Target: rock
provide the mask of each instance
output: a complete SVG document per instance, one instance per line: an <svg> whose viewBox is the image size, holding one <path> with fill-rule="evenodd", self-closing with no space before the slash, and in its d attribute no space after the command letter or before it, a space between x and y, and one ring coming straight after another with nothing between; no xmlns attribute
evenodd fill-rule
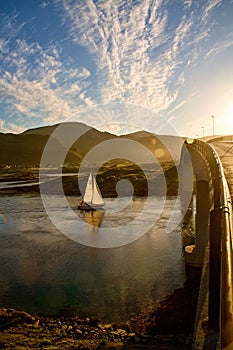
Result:
<svg viewBox="0 0 233 350"><path fill-rule="evenodd" d="M16 312L19 316L23 318L26 322L30 322L33 323L35 322L35 318L29 314L23 311L18 311L20 312Z"/></svg>
<svg viewBox="0 0 233 350"><path fill-rule="evenodd" d="M112 328L112 324L110 323L108 324L98 324L98 326L102 329L108 329Z"/></svg>
<svg viewBox="0 0 233 350"><path fill-rule="evenodd" d="M39 325L40 321L39 319L35 321L34 326L36 329Z"/></svg>
<svg viewBox="0 0 233 350"><path fill-rule="evenodd" d="M122 336L126 336L127 334L127 332L123 329L117 329L117 333L121 335Z"/></svg>
<svg viewBox="0 0 233 350"><path fill-rule="evenodd" d="M130 321L132 322L136 322L137 320L137 316L133 314L131 315L130 316Z"/></svg>
<svg viewBox="0 0 233 350"><path fill-rule="evenodd" d="M129 335L127 336L131 337L135 337L136 335L136 334L132 332L127 334Z"/></svg>
<svg viewBox="0 0 233 350"><path fill-rule="evenodd" d="M186 246L185 249L185 253L189 254L193 253L196 247L195 245L188 245L190 246Z"/></svg>

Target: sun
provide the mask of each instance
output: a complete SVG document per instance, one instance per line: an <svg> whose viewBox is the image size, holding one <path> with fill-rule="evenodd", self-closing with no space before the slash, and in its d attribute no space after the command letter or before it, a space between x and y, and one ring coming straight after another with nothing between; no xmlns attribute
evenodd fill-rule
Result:
<svg viewBox="0 0 233 350"><path fill-rule="evenodd" d="M225 110L223 116L223 121L222 119L223 126L226 131L227 134L233 133L233 103L231 103Z"/></svg>

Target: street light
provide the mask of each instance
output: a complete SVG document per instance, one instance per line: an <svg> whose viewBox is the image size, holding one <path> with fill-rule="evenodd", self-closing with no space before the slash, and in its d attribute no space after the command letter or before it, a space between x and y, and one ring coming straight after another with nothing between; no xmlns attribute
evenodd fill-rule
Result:
<svg viewBox="0 0 233 350"><path fill-rule="evenodd" d="M203 132L203 136L202 139L204 143L204 126L202 126Z"/></svg>
<svg viewBox="0 0 233 350"><path fill-rule="evenodd" d="M212 120L213 134L213 139L215 136L215 129L214 120L214 116L213 115L211 116Z"/></svg>

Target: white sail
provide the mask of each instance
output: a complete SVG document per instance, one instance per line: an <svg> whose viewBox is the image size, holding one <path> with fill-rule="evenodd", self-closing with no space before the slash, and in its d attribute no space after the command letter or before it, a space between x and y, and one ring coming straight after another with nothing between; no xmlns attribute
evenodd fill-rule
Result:
<svg viewBox="0 0 233 350"><path fill-rule="evenodd" d="M94 176L90 173L87 184L83 199L86 204L100 206L104 205L104 201L102 197L101 193L97 184Z"/></svg>
<svg viewBox="0 0 233 350"><path fill-rule="evenodd" d="M90 173L86 187L83 199L85 203L91 203L92 201L93 193L92 195L93 191L93 180L92 173Z"/></svg>
<svg viewBox="0 0 233 350"><path fill-rule="evenodd" d="M92 204L97 205L104 205L104 201L101 194L100 190L94 176L93 177L92 179L93 183L93 191Z"/></svg>

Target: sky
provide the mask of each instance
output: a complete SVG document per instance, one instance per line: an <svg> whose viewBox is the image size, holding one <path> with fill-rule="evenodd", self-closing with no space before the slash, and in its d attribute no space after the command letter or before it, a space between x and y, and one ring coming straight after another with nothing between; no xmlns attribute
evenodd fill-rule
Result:
<svg viewBox="0 0 233 350"><path fill-rule="evenodd" d="M201 137L209 135L233 134L233 0L28 0L0 0L0 132L20 133L26 129L70 121L81 122L97 128L118 134L130 132L141 129L160 134L176 134L189 137Z"/></svg>

